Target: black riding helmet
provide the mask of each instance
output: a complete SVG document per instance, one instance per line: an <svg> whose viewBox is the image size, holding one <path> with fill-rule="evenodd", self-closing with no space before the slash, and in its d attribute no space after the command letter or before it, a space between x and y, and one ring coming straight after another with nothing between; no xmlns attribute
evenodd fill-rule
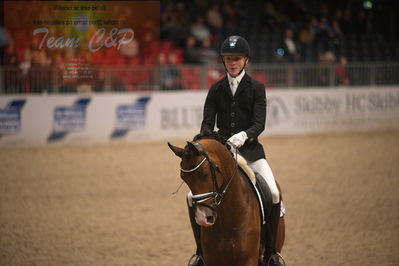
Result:
<svg viewBox="0 0 399 266"><path fill-rule="evenodd" d="M250 56L250 48L248 43L243 37L239 36L231 36L226 39L225 40L222 44L220 52L220 56Z"/></svg>
<svg viewBox="0 0 399 266"><path fill-rule="evenodd" d="M227 71L223 56L245 56L249 58L250 56L250 48L248 42L243 37L239 36L230 36L222 43L220 53L221 59L226 70ZM247 63L245 63L244 67L241 69L238 75L244 70Z"/></svg>

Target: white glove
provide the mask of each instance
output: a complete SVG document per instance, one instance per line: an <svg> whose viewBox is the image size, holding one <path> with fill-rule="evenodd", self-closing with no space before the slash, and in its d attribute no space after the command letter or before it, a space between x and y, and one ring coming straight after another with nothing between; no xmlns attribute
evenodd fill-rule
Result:
<svg viewBox="0 0 399 266"><path fill-rule="evenodd" d="M234 146L234 148L238 148L242 146L248 138L248 137L245 131L242 131L234 135L228 139L228 142Z"/></svg>

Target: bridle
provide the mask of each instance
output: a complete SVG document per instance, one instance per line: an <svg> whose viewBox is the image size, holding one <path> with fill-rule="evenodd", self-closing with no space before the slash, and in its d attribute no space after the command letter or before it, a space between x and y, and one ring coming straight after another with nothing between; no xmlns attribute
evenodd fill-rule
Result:
<svg viewBox="0 0 399 266"><path fill-rule="evenodd" d="M199 154L204 157L197 165L190 169L184 169L180 167L181 172L186 173L191 173L197 171L207 160L209 165L212 179L213 187L213 191L205 193L200 194L192 195L192 202L193 206L197 205L202 206L209 208L213 211L216 220L217 211L217 207L221 204L222 200L238 170L238 165L236 160L235 163L235 168L234 172L225 186L223 190L217 182L216 176L216 172L219 172L223 177L223 173L220 170L218 166L210 159L202 144L193 141L188 143L191 144L198 150ZM208 204L203 202L210 200L213 199L212 203Z"/></svg>

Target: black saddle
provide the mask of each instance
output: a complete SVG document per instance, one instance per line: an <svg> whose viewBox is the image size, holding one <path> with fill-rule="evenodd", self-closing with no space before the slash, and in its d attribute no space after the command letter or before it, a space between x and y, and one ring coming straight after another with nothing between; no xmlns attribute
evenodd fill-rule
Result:
<svg viewBox="0 0 399 266"><path fill-rule="evenodd" d="M250 183L252 188L258 199L260 208L261 217L261 221L262 225L264 225L269 216L272 206L272 195L270 189L268 185L264 179L260 174L255 172L256 181L256 185L254 186L252 182L244 171L239 167L240 170L243 175L247 177L247 181Z"/></svg>
<svg viewBox="0 0 399 266"><path fill-rule="evenodd" d="M256 180L256 187L260 195L260 199L262 202L264 217L264 221L263 219L262 224L264 224L268 218L272 207L272 196L271 191L268 185L264 179L260 174L256 173L255 172Z"/></svg>

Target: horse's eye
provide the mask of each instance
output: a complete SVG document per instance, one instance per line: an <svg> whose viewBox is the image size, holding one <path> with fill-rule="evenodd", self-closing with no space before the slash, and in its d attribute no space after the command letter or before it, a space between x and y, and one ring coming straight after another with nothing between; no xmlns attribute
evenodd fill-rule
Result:
<svg viewBox="0 0 399 266"><path fill-rule="evenodd" d="M205 173L201 175L201 178L206 179L210 176L209 175L208 173Z"/></svg>

